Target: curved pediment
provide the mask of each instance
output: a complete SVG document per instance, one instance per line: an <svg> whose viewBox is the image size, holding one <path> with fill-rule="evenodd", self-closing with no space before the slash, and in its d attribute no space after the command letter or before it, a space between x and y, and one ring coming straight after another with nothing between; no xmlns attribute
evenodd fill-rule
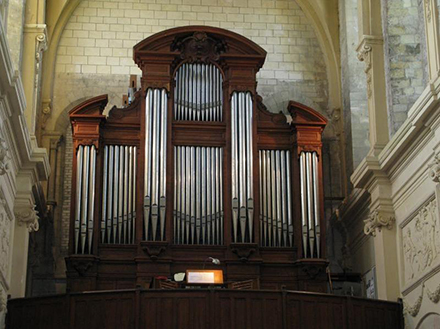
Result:
<svg viewBox="0 0 440 329"><path fill-rule="evenodd" d="M290 101L288 105L288 110L292 117L292 124L297 125L304 125L325 126L328 121L323 115L309 107L303 104L294 101Z"/></svg>
<svg viewBox="0 0 440 329"><path fill-rule="evenodd" d="M237 56L238 57L253 57L260 60L262 65L266 56L266 51L254 42L236 33L224 29L204 26L186 26L166 30L149 37L134 46L134 61L139 65L142 61L142 57L147 54L150 56L154 54L169 55L176 56L179 52L182 59L198 60L205 61L207 58L215 61L223 57Z"/></svg>
<svg viewBox="0 0 440 329"><path fill-rule="evenodd" d="M98 117L102 116L103 117L102 113L108 102L108 94L97 96L86 100L73 108L69 113L70 118L81 117Z"/></svg>

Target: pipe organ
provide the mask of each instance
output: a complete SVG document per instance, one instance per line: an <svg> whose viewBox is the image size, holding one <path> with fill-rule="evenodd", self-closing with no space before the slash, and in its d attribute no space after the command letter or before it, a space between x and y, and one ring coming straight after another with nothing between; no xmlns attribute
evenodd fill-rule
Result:
<svg viewBox="0 0 440 329"><path fill-rule="evenodd" d="M323 205L321 135L327 121L322 115L307 106L291 101L286 109L292 119L290 124L282 110L277 114L268 112L256 90L256 74L264 63L266 52L253 42L235 33L212 27L189 26L164 31L145 39L134 47L134 60L142 71L141 88L134 93L134 82L130 83L130 101L125 108L111 108L107 117L102 114L108 100L106 95L95 97L75 107L70 113L73 130L74 152L71 211L70 254L66 259L69 290L75 291L148 287L153 278L160 275L169 276L192 267L202 266L208 257L218 258L227 281L258 279L263 289L278 289L282 287L301 290L326 291L325 228Z"/></svg>

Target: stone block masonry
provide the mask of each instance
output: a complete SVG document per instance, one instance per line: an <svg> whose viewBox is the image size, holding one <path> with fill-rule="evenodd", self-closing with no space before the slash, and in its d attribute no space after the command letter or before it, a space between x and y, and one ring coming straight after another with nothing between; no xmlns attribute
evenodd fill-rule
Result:
<svg viewBox="0 0 440 329"><path fill-rule="evenodd" d="M259 91L263 97L276 93L275 87L279 82L288 83L321 111L326 111L328 96L326 70L321 49L312 26L296 2L292 0L261 1L257 0L164 0L110 1L98 0L96 1L82 1L71 17L60 40L56 65L56 80L64 82L62 84L55 82L54 99L54 107L59 111L65 110L74 99L64 97L67 89L80 85L86 87L87 83L73 80L82 80L90 75L97 74L101 77L95 80L94 90L100 89L105 93L109 82L115 79L115 75L125 76L128 80L130 74L140 74L140 70L132 62L132 47L138 42L155 33L169 28L186 25L206 25L224 28L246 36L264 48L268 53L266 63L258 75ZM121 94L125 93L126 83L120 86L120 94L116 93L110 100L111 105L121 105ZM92 96L88 90L77 90L79 94ZM283 109L273 109L279 111Z"/></svg>

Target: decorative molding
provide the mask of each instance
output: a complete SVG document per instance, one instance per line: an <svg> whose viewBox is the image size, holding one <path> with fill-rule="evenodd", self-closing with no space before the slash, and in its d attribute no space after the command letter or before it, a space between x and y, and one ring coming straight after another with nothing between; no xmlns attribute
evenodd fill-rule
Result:
<svg viewBox="0 0 440 329"><path fill-rule="evenodd" d="M189 62L202 62L207 63L213 61L217 61L220 59L220 55L226 51L227 46L224 41L218 40L208 36L205 32L197 31L192 36L186 37L182 39L176 39L171 46L171 49L180 51L180 58Z"/></svg>
<svg viewBox="0 0 440 329"><path fill-rule="evenodd" d="M7 299L6 295L7 295L5 291L4 292L4 288L0 285L0 313L6 311L7 309Z"/></svg>
<svg viewBox="0 0 440 329"><path fill-rule="evenodd" d="M233 244L232 246L231 244L231 249L232 253L236 254L240 261L244 263L248 262L252 254L254 254L257 249L257 246L253 244Z"/></svg>
<svg viewBox="0 0 440 329"><path fill-rule="evenodd" d="M422 290L420 295L412 306L408 305L406 301L404 299L403 301L403 305L404 305L403 309L403 313L405 314L409 314L413 317L416 317L418 314L420 310L423 300L423 299L425 284L422 285Z"/></svg>
<svg viewBox="0 0 440 329"><path fill-rule="evenodd" d="M372 235L374 238L376 235L376 230L381 231L383 227L384 227L390 230L392 229L395 222L395 218L392 213L379 210L374 210L370 215L364 222L365 223L364 230L365 235Z"/></svg>
<svg viewBox="0 0 440 329"><path fill-rule="evenodd" d="M438 285L434 292L431 292L427 287L427 295L430 300L434 303L437 304L440 300L440 285Z"/></svg>
<svg viewBox="0 0 440 329"><path fill-rule="evenodd" d="M11 222L6 214L5 207L5 201L1 200L0 204L2 205L2 209L0 209L0 276L7 277L8 268L10 267L9 260L10 250L11 228Z"/></svg>
<svg viewBox="0 0 440 329"><path fill-rule="evenodd" d="M425 9L426 13L426 19L428 23L430 23L432 19L432 15L431 0L424 0Z"/></svg>
<svg viewBox="0 0 440 329"><path fill-rule="evenodd" d="M144 253L148 255L152 261L157 261L161 255L162 253L166 252L168 246L168 242L164 241L146 241L141 243L142 251L143 249Z"/></svg>
<svg viewBox="0 0 440 329"><path fill-rule="evenodd" d="M15 209L14 213L19 226L26 225L30 233L31 232L38 231L39 227L39 223L38 220L39 218L35 209L35 205L28 205L28 206L18 208L20 209Z"/></svg>
<svg viewBox="0 0 440 329"><path fill-rule="evenodd" d="M371 98L372 94L372 69L371 71L372 65L371 58L372 50L372 46L366 44L363 44L358 48L358 52L357 56L359 61L364 62L365 62L366 66L364 71L367 75L367 92L368 98Z"/></svg>
<svg viewBox="0 0 440 329"><path fill-rule="evenodd" d="M8 164L9 157L8 153L9 149L4 138L0 137L0 176L6 174L6 173L9 168L9 162Z"/></svg>

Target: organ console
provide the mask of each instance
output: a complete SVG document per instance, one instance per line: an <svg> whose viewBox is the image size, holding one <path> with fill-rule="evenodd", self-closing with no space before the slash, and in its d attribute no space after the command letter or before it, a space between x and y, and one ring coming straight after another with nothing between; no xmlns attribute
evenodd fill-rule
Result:
<svg viewBox="0 0 440 329"><path fill-rule="evenodd" d="M107 116L102 115L108 99L106 95L95 97L75 107L70 113L73 131L74 153L71 208L70 253L66 260L69 291L78 291L148 287L155 276L171 276L175 273L202 266L208 255L219 259L226 282L259 279L261 289L277 289L284 288L326 292L325 227L323 202L321 136L327 121L322 115L307 106L291 101L287 109L291 120L283 113L269 113L256 91L256 75L264 62L267 53L252 41L232 32L212 27L188 26L163 31L140 42L134 48L134 60L142 71L141 88L135 92L132 80L126 108L112 108Z"/></svg>

